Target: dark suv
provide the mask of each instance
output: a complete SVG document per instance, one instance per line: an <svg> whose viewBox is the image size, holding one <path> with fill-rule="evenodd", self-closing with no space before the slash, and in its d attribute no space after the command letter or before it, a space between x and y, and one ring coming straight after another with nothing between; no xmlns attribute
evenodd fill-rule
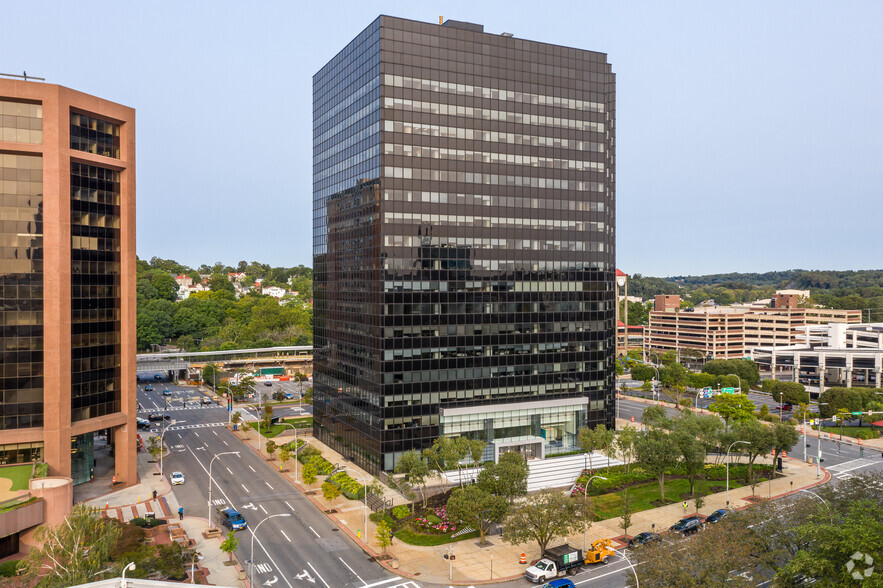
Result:
<svg viewBox="0 0 883 588"><path fill-rule="evenodd" d="M220 523L234 531L244 529L247 527L247 523L243 516L237 511L231 508L221 510L219 513Z"/></svg>
<svg viewBox="0 0 883 588"><path fill-rule="evenodd" d="M697 516L692 516L690 517L686 517L680 520L671 527L670 526L670 531L682 534L686 536L695 533L701 529L703 525L702 521Z"/></svg>
<svg viewBox="0 0 883 588"><path fill-rule="evenodd" d="M661 538L658 533L648 532L642 532L637 535L632 539L628 541L627 547L630 549L647 543L651 543L655 541L659 541Z"/></svg>

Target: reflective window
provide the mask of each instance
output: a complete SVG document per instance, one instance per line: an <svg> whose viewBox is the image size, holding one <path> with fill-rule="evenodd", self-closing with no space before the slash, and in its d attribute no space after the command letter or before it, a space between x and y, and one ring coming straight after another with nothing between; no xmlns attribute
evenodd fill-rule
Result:
<svg viewBox="0 0 883 588"><path fill-rule="evenodd" d="M71 369L71 385L72 421L78 421L120 411L120 381L121 359L120 328L120 172L100 167L71 162Z"/></svg>
<svg viewBox="0 0 883 588"><path fill-rule="evenodd" d="M120 158L120 125L84 114L70 112L70 127L71 149L82 151L104 156L116 158Z"/></svg>
<svg viewBox="0 0 883 588"><path fill-rule="evenodd" d="M0 141L37 144L42 144L42 104L3 98L0 101Z"/></svg>
<svg viewBox="0 0 883 588"><path fill-rule="evenodd" d="M43 426L43 206L42 157L35 155L17 155L0 153L0 430Z"/></svg>

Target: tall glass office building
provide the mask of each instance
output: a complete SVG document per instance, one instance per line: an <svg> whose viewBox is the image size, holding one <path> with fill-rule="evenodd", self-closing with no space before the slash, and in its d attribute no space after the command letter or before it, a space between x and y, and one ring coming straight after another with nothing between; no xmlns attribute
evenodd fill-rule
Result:
<svg viewBox="0 0 883 588"><path fill-rule="evenodd" d="M427 448L437 436L466 436L487 441L486 460L512 450L534 459L574 450L580 426L613 425L615 170L615 77L605 54L485 33L481 25L451 21L438 25L380 16L314 76L313 84L314 276L314 434L369 471L392 470L403 451Z"/></svg>

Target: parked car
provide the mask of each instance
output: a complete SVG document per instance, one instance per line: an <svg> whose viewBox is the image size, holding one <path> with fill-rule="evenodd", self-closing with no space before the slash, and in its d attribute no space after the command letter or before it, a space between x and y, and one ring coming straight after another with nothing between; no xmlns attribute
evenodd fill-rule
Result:
<svg viewBox="0 0 883 588"><path fill-rule="evenodd" d="M148 415L148 419L150 422L154 422L166 420L170 420L170 416L168 414L158 413L152 413Z"/></svg>
<svg viewBox="0 0 883 588"><path fill-rule="evenodd" d="M229 528L234 531L244 529L247 527L247 523L243 516L237 511L231 508L221 510L219 513L220 524Z"/></svg>
<svg viewBox="0 0 883 588"><path fill-rule="evenodd" d="M718 509L712 513L707 517L705 522L708 523L713 524L718 522L724 518L730 513L725 509Z"/></svg>
<svg viewBox="0 0 883 588"><path fill-rule="evenodd" d="M149 429L150 427L150 422L149 420L142 417L136 417L136 423L137 429Z"/></svg>
<svg viewBox="0 0 883 588"><path fill-rule="evenodd" d="M160 374L155 374L154 376L154 380L159 381L165 380L164 379L164 377Z"/></svg>
<svg viewBox="0 0 883 588"><path fill-rule="evenodd" d="M211 397L207 396L203 396L202 399L202 404L207 405L209 405L213 403Z"/></svg>
<svg viewBox="0 0 883 588"><path fill-rule="evenodd" d="M167 388L166 387L163 391L162 395L165 396L170 396L172 395L169 389Z"/></svg>
<svg viewBox="0 0 883 588"><path fill-rule="evenodd" d="M283 394L285 399L293 399L294 397L292 393L290 392L286 392Z"/></svg>
<svg viewBox="0 0 883 588"><path fill-rule="evenodd" d="M144 390L147 391L152 391L155 389L152 387L153 386L149 384L145 386Z"/></svg>
<svg viewBox="0 0 883 588"><path fill-rule="evenodd" d="M789 403L785 403L781 405L774 408L776 409L774 410L789 411L793 410L793 405Z"/></svg>
<svg viewBox="0 0 883 588"><path fill-rule="evenodd" d="M630 549L648 543L661 540L661 536L657 533L649 532L643 532L630 539L627 546Z"/></svg>
<svg viewBox="0 0 883 588"><path fill-rule="evenodd" d="M273 386L271 381L266 381L262 383L265 385L263 386L269 387Z"/></svg>
<svg viewBox="0 0 883 588"><path fill-rule="evenodd" d="M170 480L172 485L183 485L186 480L184 474L176 471L172 473Z"/></svg>
<svg viewBox="0 0 883 588"><path fill-rule="evenodd" d="M681 519L670 528L670 531L686 535L694 534L702 528L703 524L701 520L696 516L689 516Z"/></svg>

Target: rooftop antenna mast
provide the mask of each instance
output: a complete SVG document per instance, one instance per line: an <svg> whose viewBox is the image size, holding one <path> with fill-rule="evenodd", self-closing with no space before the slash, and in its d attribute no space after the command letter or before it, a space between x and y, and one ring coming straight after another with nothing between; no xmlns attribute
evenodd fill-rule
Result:
<svg viewBox="0 0 883 588"><path fill-rule="evenodd" d="M13 78L17 78L21 79L25 81L32 80L45 81L45 78L38 77L32 76L28 76L27 72L24 70L22 75L12 74L0 73L0 76L8 77Z"/></svg>

